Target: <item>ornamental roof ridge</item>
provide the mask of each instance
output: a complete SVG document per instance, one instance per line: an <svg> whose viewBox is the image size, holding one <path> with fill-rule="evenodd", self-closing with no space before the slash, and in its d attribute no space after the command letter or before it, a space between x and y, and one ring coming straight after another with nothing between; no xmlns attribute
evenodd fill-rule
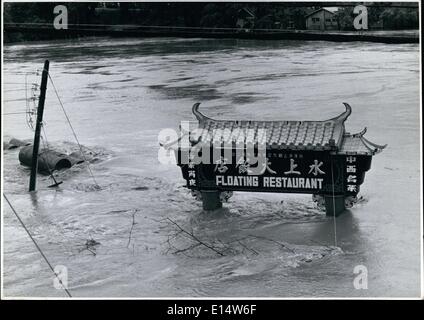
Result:
<svg viewBox="0 0 424 320"><path fill-rule="evenodd" d="M254 135L247 138L257 139L260 142L264 142L272 148L293 149L299 150L324 149L329 149L336 150L342 145L343 136L345 132L344 123L351 113L353 108L347 103L343 103L345 107L345 111L337 116L326 120L316 121L292 121L282 120L278 121L274 120L269 121L245 120L219 120L210 118L201 113L199 110L200 103L195 103L192 108L193 113L196 117L199 123L199 127L203 129L202 141L207 142L211 139L207 134L216 129L227 129L232 133L237 132L237 137L231 135L225 138L235 141L245 141L247 137L239 136L241 131L248 129L254 129ZM262 137L258 132L258 129L266 129L266 137Z"/></svg>
<svg viewBox="0 0 424 320"><path fill-rule="evenodd" d="M262 122L264 123L277 122L325 122L333 121L335 122L344 122L349 117L352 112L352 108L347 102L342 102L345 107L345 111L339 115L335 117L325 120L229 120L213 119L204 115L199 111L199 107L201 103L198 102L193 105L192 110L193 113L196 117L200 124L206 121L223 122L241 122L239 121L248 122Z"/></svg>

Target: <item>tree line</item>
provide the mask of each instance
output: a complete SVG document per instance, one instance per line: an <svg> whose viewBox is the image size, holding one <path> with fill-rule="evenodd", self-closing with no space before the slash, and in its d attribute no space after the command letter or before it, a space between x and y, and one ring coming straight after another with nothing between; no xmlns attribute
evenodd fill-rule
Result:
<svg viewBox="0 0 424 320"><path fill-rule="evenodd" d="M197 3L172 2L168 3L162 2L151 3L145 2L140 3L122 2L109 3L101 2L81 2L77 3L63 2L45 2L41 3L29 2L16 3L6 2L4 6L4 22L27 23L52 23L55 16L53 12L54 7L58 5L65 5L68 10L68 24L136 24L150 26L207 27L212 28L236 28L238 20L246 15L247 11L254 15L254 28L261 29L305 29L305 16L320 7L303 7L297 6L291 7L286 3L209 3L205 2ZM387 6L380 2L368 6L368 22L371 27L378 24L380 28L388 30L399 29L418 29L418 8L395 8ZM353 7L342 7L335 13L341 30L353 30ZM44 35L30 34L12 35L7 35L6 40L37 40Z"/></svg>

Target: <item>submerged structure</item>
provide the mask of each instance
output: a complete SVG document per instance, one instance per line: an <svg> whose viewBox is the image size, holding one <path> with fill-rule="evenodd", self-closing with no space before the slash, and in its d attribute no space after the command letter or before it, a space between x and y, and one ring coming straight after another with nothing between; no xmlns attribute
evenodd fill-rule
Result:
<svg viewBox="0 0 424 320"><path fill-rule="evenodd" d="M364 136L366 128L361 133L351 134L345 131L344 123L352 111L348 103L344 103L345 111L338 116L324 121L262 121L216 120L205 116L199 110L199 102L193 105L193 112L198 122L194 128L190 128L175 142L167 146L173 149L187 186L198 199L202 201L204 210L213 210L221 207L223 202L231 196L233 191L259 192L298 193L312 194L314 201L325 208L327 215L338 215L356 202L360 186L364 181L365 173L370 169L372 157L383 150L386 146L377 145L367 140Z"/></svg>

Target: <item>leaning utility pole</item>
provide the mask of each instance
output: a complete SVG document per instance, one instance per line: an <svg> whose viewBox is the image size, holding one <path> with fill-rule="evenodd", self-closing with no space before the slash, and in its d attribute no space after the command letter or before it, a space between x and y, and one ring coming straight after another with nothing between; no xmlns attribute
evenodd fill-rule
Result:
<svg viewBox="0 0 424 320"><path fill-rule="evenodd" d="M44 68L43 68L41 81L39 101L38 100L37 116L35 132L33 146L33 150L31 167L31 171L29 187L30 192L35 190L36 184L36 178L38 167L38 156L40 141L41 126L42 126L45 97L47 85L48 76L49 68L49 62L47 59L44 64Z"/></svg>

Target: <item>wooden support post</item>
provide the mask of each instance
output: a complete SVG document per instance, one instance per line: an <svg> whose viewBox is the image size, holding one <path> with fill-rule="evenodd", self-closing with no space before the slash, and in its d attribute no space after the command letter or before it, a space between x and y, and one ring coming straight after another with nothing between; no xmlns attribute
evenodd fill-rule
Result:
<svg viewBox="0 0 424 320"><path fill-rule="evenodd" d="M326 215L329 216L338 216L343 212L345 211L345 196L343 195L325 195L324 197L325 201Z"/></svg>
<svg viewBox="0 0 424 320"><path fill-rule="evenodd" d="M39 101L38 100L37 116L35 132L33 146L31 169L29 188L30 192L35 190L36 186L36 178L38 166L38 156L40 141L41 128L43 119L43 115L48 76L49 68L49 62L47 59L44 64L44 68L42 72Z"/></svg>
<svg viewBox="0 0 424 320"><path fill-rule="evenodd" d="M208 211L210 210L214 210L218 209L222 207L222 203L220 199L220 193L221 192L212 190L213 191L201 191L203 205L203 209Z"/></svg>

